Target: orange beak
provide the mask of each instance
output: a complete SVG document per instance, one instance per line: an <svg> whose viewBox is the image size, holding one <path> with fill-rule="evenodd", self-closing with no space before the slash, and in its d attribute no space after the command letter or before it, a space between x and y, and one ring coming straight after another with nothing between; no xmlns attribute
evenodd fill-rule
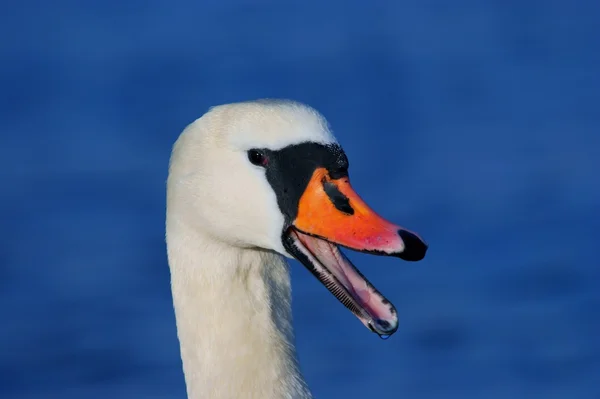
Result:
<svg viewBox="0 0 600 399"><path fill-rule="evenodd" d="M317 168L299 201L297 217L293 223L294 228L305 234L324 239L328 241L354 250L373 253L382 255L395 256L408 261L417 261L423 259L428 247L426 243L416 234L384 219L376 213L355 193L350 184L347 176L337 179L332 179L325 168Z"/></svg>

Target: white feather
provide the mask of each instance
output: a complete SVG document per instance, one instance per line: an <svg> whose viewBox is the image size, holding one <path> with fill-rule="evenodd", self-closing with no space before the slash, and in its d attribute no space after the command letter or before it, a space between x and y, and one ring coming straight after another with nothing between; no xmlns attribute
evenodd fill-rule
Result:
<svg viewBox="0 0 600 399"><path fill-rule="evenodd" d="M298 367L292 326L290 277L287 264L281 255L289 256L281 243L284 218L278 207L275 194L268 183L263 170L251 164L246 157L249 148L279 149L288 145L309 141L327 144L335 141L325 119L314 109L298 103L287 101L262 100L214 107L184 130L175 144L171 158L167 188L166 236L172 281L172 290L185 377L189 399L255 398L260 399L291 398L305 399L311 396Z"/></svg>

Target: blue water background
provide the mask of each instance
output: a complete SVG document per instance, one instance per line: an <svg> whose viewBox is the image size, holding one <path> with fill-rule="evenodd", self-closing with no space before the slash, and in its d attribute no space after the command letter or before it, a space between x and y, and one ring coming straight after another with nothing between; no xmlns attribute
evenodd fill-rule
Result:
<svg viewBox="0 0 600 399"><path fill-rule="evenodd" d="M600 1L536 1L266 1L7 1L0 5L0 365L0 399L185 398L185 391L171 301L164 240L165 183L171 146L184 126L215 104L265 97L291 98L311 104L325 114L349 156L353 185L380 214L422 234L431 245L427 259L417 264L353 253L349 256L399 310L400 330L388 342L377 339L298 263L292 264L297 347L307 380L317 398L357 398L600 399L600 177Z"/></svg>

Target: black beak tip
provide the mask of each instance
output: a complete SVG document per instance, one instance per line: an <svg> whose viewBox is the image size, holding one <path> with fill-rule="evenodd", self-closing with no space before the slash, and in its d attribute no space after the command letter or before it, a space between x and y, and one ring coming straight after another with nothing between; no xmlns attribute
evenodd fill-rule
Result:
<svg viewBox="0 0 600 399"><path fill-rule="evenodd" d="M376 319L369 322L368 326L370 330L380 336L381 338L386 339L397 331L398 327L397 321L392 323L386 320Z"/></svg>
<svg viewBox="0 0 600 399"><path fill-rule="evenodd" d="M420 238L416 235L408 231L404 230L399 230L398 233L404 243L405 247L403 252L397 255L402 259L408 261L419 261L424 258L428 248L428 245Z"/></svg>

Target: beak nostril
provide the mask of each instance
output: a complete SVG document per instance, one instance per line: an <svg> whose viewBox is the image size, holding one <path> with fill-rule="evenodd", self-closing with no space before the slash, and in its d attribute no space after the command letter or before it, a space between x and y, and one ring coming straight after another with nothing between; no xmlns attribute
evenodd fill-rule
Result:
<svg viewBox="0 0 600 399"><path fill-rule="evenodd" d="M398 230L398 234L404 243L404 251L398 255L401 259L409 261L418 261L423 259L426 253L428 246L423 240L413 233L406 230Z"/></svg>

